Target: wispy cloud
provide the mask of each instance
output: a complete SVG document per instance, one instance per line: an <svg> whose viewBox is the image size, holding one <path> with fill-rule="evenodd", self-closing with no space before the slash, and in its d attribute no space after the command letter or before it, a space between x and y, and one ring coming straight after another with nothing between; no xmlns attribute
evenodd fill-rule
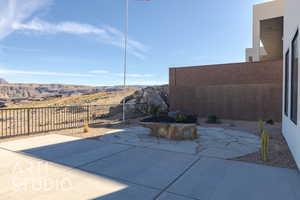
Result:
<svg viewBox="0 0 300 200"><path fill-rule="evenodd" d="M123 41L124 36L123 32L122 32L115 28L110 26L105 25L103 28L108 34L109 39L107 40L102 40L102 42L108 42L112 45L122 48L124 48ZM129 37L128 44L128 49L130 53L137 57L141 59L145 59L145 55L144 55L149 49L150 48L140 42L135 40L133 40L130 38ZM107 39L106 37L105 39Z"/></svg>
<svg viewBox="0 0 300 200"><path fill-rule="evenodd" d="M96 74L109 74L110 72L111 71L103 70L92 70L94 71L90 71L89 73Z"/></svg>
<svg viewBox="0 0 300 200"><path fill-rule="evenodd" d="M116 28L106 25L100 28L92 25L74 22L70 22L50 23L42 20L38 18L36 18L26 23L15 23L11 26L14 30L25 31L33 31L42 33L47 34L58 34L60 33L78 35L89 35L96 36L95 39L99 42L112 45L120 48L124 48L123 39L124 41L124 34ZM135 40L129 39L128 44L128 51L133 55L141 59L145 59L145 54L148 50L148 47L140 42Z"/></svg>
<svg viewBox="0 0 300 200"><path fill-rule="evenodd" d="M123 73L115 73L105 70L95 70L93 71L89 71L89 73L94 74L102 74L114 76L123 77L124 75ZM127 73L126 76L129 78L146 78L153 77L153 74L145 74L131 73Z"/></svg>
<svg viewBox="0 0 300 200"><path fill-rule="evenodd" d="M40 52L43 50L38 49L24 48L16 47L12 46L0 45L0 50L12 50L16 51L31 52Z"/></svg>
<svg viewBox="0 0 300 200"><path fill-rule="evenodd" d="M69 21L64 22L52 23L39 19L35 14L39 11L49 7L53 0L0 0L0 41L6 37L10 34L15 31L32 32L37 32L45 34L60 34L85 35L89 35L94 36L94 39L102 43L111 45L115 46L119 48L124 48L124 34L119 30L111 26L105 25L98 27L93 25ZM145 59L145 55L149 48L142 43L136 40L129 38L128 43L128 49L129 53L141 59ZM32 19L30 18L35 17Z"/></svg>
<svg viewBox="0 0 300 200"><path fill-rule="evenodd" d="M0 40L5 38L6 37L14 31L13 24L17 24L22 23L29 18L36 12L41 9L47 7L51 4L52 0L1 0L0 3Z"/></svg>
<svg viewBox="0 0 300 200"><path fill-rule="evenodd" d="M129 73L125 75L128 77L133 78L140 78L153 77L153 75L151 74L139 74L133 73ZM120 76L123 76L125 74L121 73L118 73L114 75Z"/></svg>
<svg viewBox="0 0 300 200"><path fill-rule="evenodd" d="M56 76L75 77L97 77L100 75L107 77L123 77L123 74L121 73L114 73L107 70L97 70L89 71L85 73L75 73L59 72L39 71L32 71L4 69L0 69L0 75L27 75L46 76ZM135 74L128 73L127 76L129 78L136 78L136 79L153 77L153 75L151 74L139 74L135 73Z"/></svg>
<svg viewBox="0 0 300 200"><path fill-rule="evenodd" d="M82 24L74 22L63 22L55 24L44 21L38 18L34 18L34 19L27 23L14 23L12 26L14 30L20 30L37 31L49 34L65 33L72 34L79 34L77 35L88 34L100 35L103 37L107 36L105 30L101 29L98 28L88 24Z"/></svg>
<svg viewBox="0 0 300 200"><path fill-rule="evenodd" d="M168 84L166 80L166 82L160 81L155 81L139 80L132 80L134 81L129 81L128 84L131 85L145 85L150 86L161 85Z"/></svg>
<svg viewBox="0 0 300 200"><path fill-rule="evenodd" d="M0 74L3 75L31 75L48 76L57 76L74 77L93 77L96 75L90 74L72 73L57 72L39 71L32 71L14 70L0 69Z"/></svg>

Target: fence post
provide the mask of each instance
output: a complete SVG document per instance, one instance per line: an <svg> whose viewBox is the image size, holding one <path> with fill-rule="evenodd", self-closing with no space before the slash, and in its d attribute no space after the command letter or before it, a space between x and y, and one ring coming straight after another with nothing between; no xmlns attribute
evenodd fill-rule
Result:
<svg viewBox="0 0 300 200"><path fill-rule="evenodd" d="M90 124L90 105L88 105L87 108L87 123Z"/></svg>
<svg viewBox="0 0 300 200"><path fill-rule="evenodd" d="M29 135L30 133L30 111L29 113L30 109L27 109L27 131Z"/></svg>

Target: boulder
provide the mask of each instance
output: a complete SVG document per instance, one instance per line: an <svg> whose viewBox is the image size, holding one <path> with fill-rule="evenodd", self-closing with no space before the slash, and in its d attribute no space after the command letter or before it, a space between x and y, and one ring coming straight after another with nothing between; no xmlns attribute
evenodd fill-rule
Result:
<svg viewBox="0 0 300 200"><path fill-rule="evenodd" d="M6 103L4 102L0 102L0 108L5 108L6 107Z"/></svg>
<svg viewBox="0 0 300 200"><path fill-rule="evenodd" d="M135 92L135 93L127 97L125 97L125 102L128 104L136 104L135 108L131 107L129 108L134 109L139 112L146 113L147 113L154 108L158 108L160 112L168 112L169 107L168 102L168 86L159 86L157 87L150 87L144 88ZM143 106L139 105L143 103Z"/></svg>
<svg viewBox="0 0 300 200"><path fill-rule="evenodd" d="M152 136L160 138L166 138L172 140L193 140L198 138L197 129L197 128L196 124L188 124L168 123L162 123L144 122L139 123L144 127L150 129L150 136Z"/></svg>
<svg viewBox="0 0 300 200"><path fill-rule="evenodd" d="M120 104L114 107L111 107L108 116L111 117L116 116L120 116L120 112L121 114L123 110L123 102L125 99L126 105L126 117L127 119L131 119L144 116L149 114L152 110L157 110L161 112L167 113L169 108L168 102L167 97L168 99L168 87L167 85L165 86L149 87L143 88L135 92L131 95L126 97L120 101Z"/></svg>

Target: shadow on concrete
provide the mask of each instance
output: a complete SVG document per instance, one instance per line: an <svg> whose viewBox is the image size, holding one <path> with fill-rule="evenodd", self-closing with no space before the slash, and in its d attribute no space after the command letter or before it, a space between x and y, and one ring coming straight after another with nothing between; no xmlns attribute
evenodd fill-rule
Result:
<svg viewBox="0 0 300 200"><path fill-rule="evenodd" d="M40 159L51 163L60 165L98 177L99 181L99 189L104 188L111 187L113 191L96 197L88 197L88 199L115 200L153 199L181 173L193 161L193 157L182 155L178 156L178 160L172 153L168 152L160 153L150 150L142 149L136 150L137 147L131 145L110 143L97 140L93 138L83 139L73 139L70 141L59 142L54 144L40 146L33 148L25 148L15 152L23 153L28 156ZM175 170L169 170L173 172L158 175L168 170L168 164L180 166ZM73 189L91 190L90 186L82 184L81 188L75 188ZM51 134L46 139L51 141ZM82 192L78 191L79 196ZM69 136L60 136L65 138ZM155 186L157 182L159 186ZM59 138L59 135L54 136ZM115 172L118 175L114 176ZM105 173L113 175L106 175Z"/></svg>

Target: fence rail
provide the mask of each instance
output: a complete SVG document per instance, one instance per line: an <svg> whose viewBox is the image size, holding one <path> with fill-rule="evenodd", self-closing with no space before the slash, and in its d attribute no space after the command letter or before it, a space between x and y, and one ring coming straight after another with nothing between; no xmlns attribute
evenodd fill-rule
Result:
<svg viewBox="0 0 300 200"><path fill-rule="evenodd" d="M71 106L49 107L16 108L10 108L0 109L0 138L11 137L16 136L33 134L65 129L82 127L85 123L90 124L94 124L102 122L107 118L107 114L110 112L110 108L118 105L85 105L83 106Z"/></svg>

